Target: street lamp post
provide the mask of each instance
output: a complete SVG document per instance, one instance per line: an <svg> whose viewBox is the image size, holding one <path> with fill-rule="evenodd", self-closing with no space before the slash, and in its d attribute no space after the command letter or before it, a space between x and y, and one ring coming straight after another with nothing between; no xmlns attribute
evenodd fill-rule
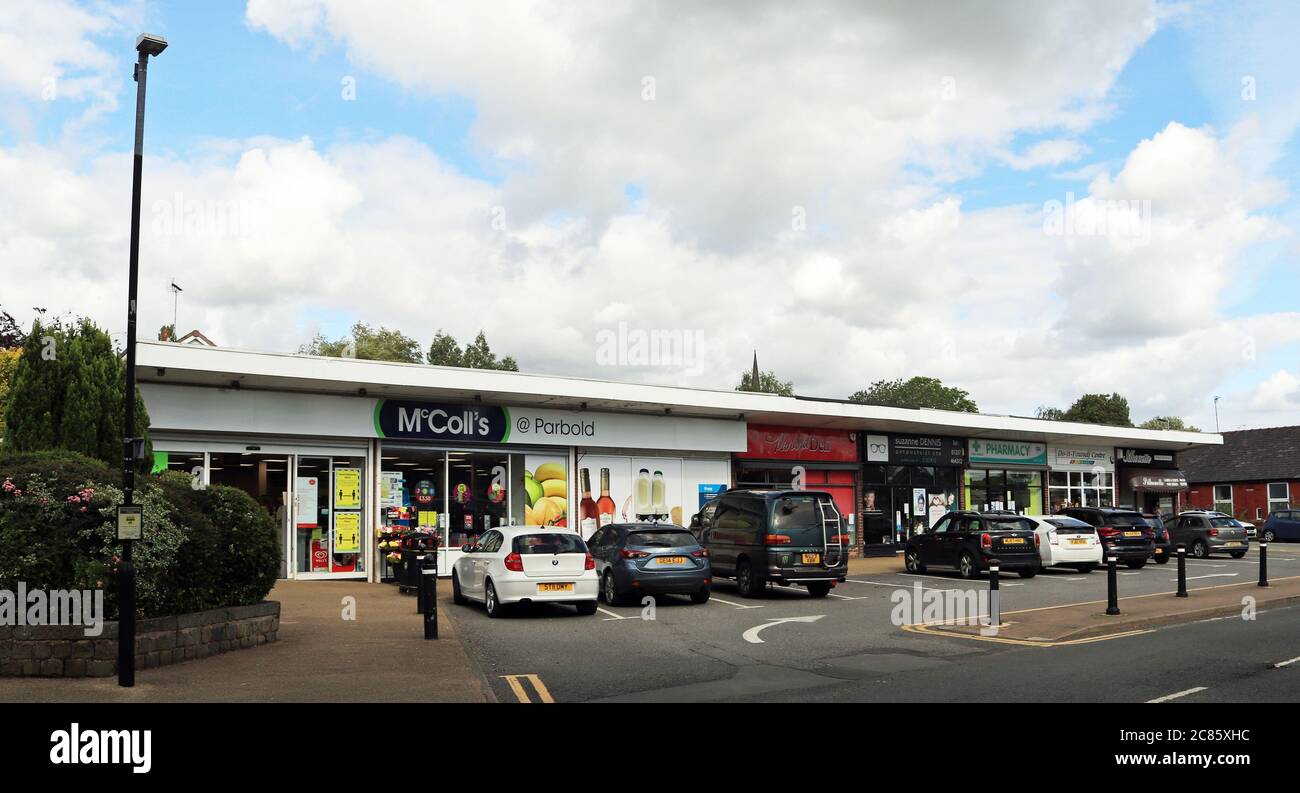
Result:
<svg viewBox="0 0 1300 793"><path fill-rule="evenodd" d="M143 439L136 437L135 422L137 303L139 256L140 203L147 67L149 57L159 55L167 46L166 40L158 36L143 34L136 39L137 60L134 72L137 89L135 125L128 289L126 356L126 379L124 397L124 425L123 506L130 507L133 503L135 469L143 455ZM135 573L132 561L132 539L121 535L122 522L119 517L119 537L122 543L122 555L119 571L118 685L131 688L134 684L135 628Z"/></svg>

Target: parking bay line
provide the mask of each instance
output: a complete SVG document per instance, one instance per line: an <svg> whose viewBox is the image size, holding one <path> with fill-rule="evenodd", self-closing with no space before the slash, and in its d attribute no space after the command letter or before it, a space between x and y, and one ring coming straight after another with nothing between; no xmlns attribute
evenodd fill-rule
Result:
<svg viewBox="0 0 1300 793"><path fill-rule="evenodd" d="M1273 668L1283 668L1297 662L1300 662L1300 656L1284 661L1273 664Z"/></svg>
<svg viewBox="0 0 1300 793"><path fill-rule="evenodd" d="M1211 574L1187 577L1186 580L1193 580L1220 577L1237 577L1240 573L1219 573L1215 574ZM1173 578L1169 581L1177 581L1177 578Z"/></svg>
<svg viewBox="0 0 1300 793"><path fill-rule="evenodd" d="M604 614L611 615L603 621L607 621L615 619L619 620L628 619L628 617L623 616L598 606L597 610Z"/></svg>
<svg viewBox="0 0 1300 793"><path fill-rule="evenodd" d="M1145 704L1156 704L1166 702L1203 691L1208 687L1199 686L1150 700Z"/></svg>
<svg viewBox="0 0 1300 793"><path fill-rule="evenodd" d="M709 601L710 603L715 602L726 604L734 607L738 609L751 609L762 608L762 605L749 605L737 603L719 598L715 596L711 596Z"/></svg>

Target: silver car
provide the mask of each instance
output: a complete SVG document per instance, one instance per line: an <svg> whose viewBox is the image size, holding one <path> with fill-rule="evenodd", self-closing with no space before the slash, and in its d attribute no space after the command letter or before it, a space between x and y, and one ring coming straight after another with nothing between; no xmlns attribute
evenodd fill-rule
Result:
<svg viewBox="0 0 1300 793"><path fill-rule="evenodd" d="M1201 512L1185 512L1165 524L1175 545L1184 545L1192 557L1204 559L1214 552L1227 552L1234 558L1241 558L1246 555L1249 545L1249 538L1245 528L1233 518Z"/></svg>

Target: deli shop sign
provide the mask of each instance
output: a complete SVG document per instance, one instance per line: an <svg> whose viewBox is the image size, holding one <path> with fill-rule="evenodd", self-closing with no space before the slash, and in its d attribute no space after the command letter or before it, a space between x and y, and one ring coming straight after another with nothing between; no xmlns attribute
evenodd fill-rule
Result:
<svg viewBox="0 0 1300 793"><path fill-rule="evenodd" d="M736 456L755 459L780 459L852 463L858 460L856 433L851 432L797 427L787 427L750 424L747 429L747 450Z"/></svg>

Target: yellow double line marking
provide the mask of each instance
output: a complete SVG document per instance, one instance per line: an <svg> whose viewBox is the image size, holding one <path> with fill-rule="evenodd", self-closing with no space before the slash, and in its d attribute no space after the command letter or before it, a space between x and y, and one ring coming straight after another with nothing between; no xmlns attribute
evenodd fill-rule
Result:
<svg viewBox="0 0 1300 793"><path fill-rule="evenodd" d="M536 693L541 703L553 704L554 701L548 689L536 674L525 674L523 675L504 675L500 677L506 681L512 692L520 703L529 703L533 702L522 680L529 682Z"/></svg>

